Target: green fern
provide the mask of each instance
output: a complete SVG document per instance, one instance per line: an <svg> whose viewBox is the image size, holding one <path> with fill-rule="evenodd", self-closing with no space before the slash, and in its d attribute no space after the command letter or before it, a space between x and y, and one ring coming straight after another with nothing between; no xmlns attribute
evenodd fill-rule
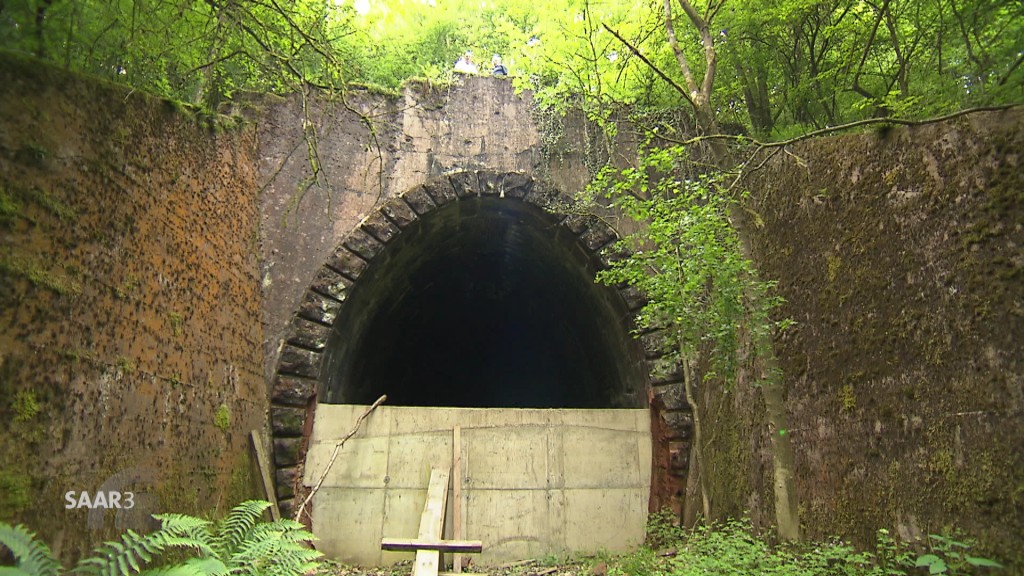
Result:
<svg viewBox="0 0 1024 576"><path fill-rule="evenodd" d="M214 549L222 556L231 554L252 530L256 526L266 509L270 507L270 502L255 500L249 500L241 503L234 507L229 513L219 524L217 534L212 543Z"/></svg>
<svg viewBox="0 0 1024 576"><path fill-rule="evenodd" d="M62 567L45 544L37 540L35 535L23 526L12 526L0 522L0 546L10 549L14 556L16 563L14 567L0 567L0 576L26 575L31 576L55 576L61 573Z"/></svg>
<svg viewBox="0 0 1024 576"><path fill-rule="evenodd" d="M239 504L218 524L181 514L154 515L162 523L158 530L144 536L128 529L118 540L106 542L95 550L92 556L81 561L72 572L92 576L224 576L249 573L254 576L300 576L317 567L321 553L307 547L306 543L316 538L293 520L280 520L269 523L260 522L261 516L270 505L262 501L248 501ZM64 572L48 548L23 526L12 527L0 522L0 544L11 549L17 562L15 567L0 567L0 576L58 576ZM175 564L159 565L164 553L175 549L188 551L193 557Z"/></svg>

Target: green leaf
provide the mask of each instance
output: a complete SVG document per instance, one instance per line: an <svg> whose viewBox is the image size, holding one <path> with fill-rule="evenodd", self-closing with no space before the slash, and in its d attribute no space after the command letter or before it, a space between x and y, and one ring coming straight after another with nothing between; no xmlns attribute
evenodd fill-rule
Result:
<svg viewBox="0 0 1024 576"><path fill-rule="evenodd" d="M991 559L980 557L976 557L965 555L965 560L969 563L974 566L982 567L1001 568L1005 567L1001 564Z"/></svg>
<svg viewBox="0 0 1024 576"><path fill-rule="evenodd" d="M930 574L944 574L948 569L944 560L933 554L926 554L917 558L915 562L915 567L923 567L928 566Z"/></svg>

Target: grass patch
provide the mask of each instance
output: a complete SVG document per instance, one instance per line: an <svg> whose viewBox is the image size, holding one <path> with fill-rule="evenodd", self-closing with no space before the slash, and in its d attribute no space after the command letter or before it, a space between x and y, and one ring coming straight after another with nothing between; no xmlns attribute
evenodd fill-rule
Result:
<svg viewBox="0 0 1024 576"><path fill-rule="evenodd" d="M35 285L49 289L61 295L77 295L83 290L79 283L63 274L48 270L39 262L35 259L10 255L0 256L0 274L9 276L22 277L27 279Z"/></svg>

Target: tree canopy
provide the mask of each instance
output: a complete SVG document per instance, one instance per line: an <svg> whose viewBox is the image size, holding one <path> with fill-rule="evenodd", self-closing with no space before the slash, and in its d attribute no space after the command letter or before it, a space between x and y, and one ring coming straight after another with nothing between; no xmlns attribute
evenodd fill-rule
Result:
<svg viewBox="0 0 1024 576"><path fill-rule="evenodd" d="M353 81L395 88L411 77L445 80L461 52L472 49L486 74L491 54L501 54L519 86L535 89L541 101L555 103L585 99L601 108L624 103L657 109L703 104L728 131L784 135L872 116L897 115L930 116L965 107L1019 101L1024 93L1024 3L1008 0L561 0L192 0L5 0L0 3L0 45L47 59L65 67L124 82L137 88L213 108L239 91L286 92L305 84L340 90Z"/></svg>

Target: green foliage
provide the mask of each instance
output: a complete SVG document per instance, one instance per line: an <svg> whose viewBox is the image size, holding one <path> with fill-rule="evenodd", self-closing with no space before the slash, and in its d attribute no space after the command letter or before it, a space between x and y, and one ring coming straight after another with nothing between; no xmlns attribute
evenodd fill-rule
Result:
<svg viewBox="0 0 1024 576"><path fill-rule="evenodd" d="M680 526L677 518L674 512L668 508L662 508L661 510L649 514L646 529L645 545L650 548L655 549L666 547L681 540L686 535L686 529Z"/></svg>
<svg viewBox="0 0 1024 576"><path fill-rule="evenodd" d="M21 215L22 208L17 199L13 195L9 193L6 187L0 187L0 222L8 222L12 221Z"/></svg>
<svg viewBox="0 0 1024 576"><path fill-rule="evenodd" d="M617 248L629 253L598 274L598 281L611 285L627 283L640 289L649 299L636 318L639 329L663 329L671 358L691 360L706 350L711 360L711 371L728 378L734 373L741 330L770 330L773 326L767 322L767 313L781 301L777 298L759 298L752 303L751 294L763 295L770 291L773 284L757 280L750 261L742 256L738 237L728 218L737 201L720 189L714 179L704 176L689 178L680 176L687 152L681 147L651 149L641 155L637 167L617 172L605 170L592 183L590 191L605 194L627 216L636 222L639 230L621 240Z"/></svg>
<svg viewBox="0 0 1024 576"><path fill-rule="evenodd" d="M25 422L34 418L40 412L40 407L33 391L29 390L19 390L15 395L13 400L14 422Z"/></svg>
<svg viewBox="0 0 1024 576"><path fill-rule="evenodd" d="M0 274L24 277L35 285L44 287L62 295L78 295L82 289L81 285L73 279L62 273L49 270L40 262L34 259L13 255L8 256L0 255Z"/></svg>
<svg viewBox="0 0 1024 576"><path fill-rule="evenodd" d="M609 119L622 103L657 109L688 107L686 100L654 68L685 87L684 76L668 43L662 2L555 0L549 2L450 0L444 2L371 0L358 10L352 2L234 0L82 0L75 2L10 2L0 15L0 46L35 54L68 68L123 82L140 89L213 110L242 92L294 92L309 86L341 90L349 81L397 89L409 78L424 77L433 82L450 80L456 58L468 48L485 74L492 52L502 55L518 87L535 89L539 103L554 107L579 106L600 123ZM968 106L1020 101L1024 95L1024 68L1020 61L1019 40L1024 29L1024 8L1018 3L983 0L893 0L871 3L842 0L755 0L725 3L692 0L712 31L717 68L711 104L720 122L762 135L783 135L876 115L928 116ZM672 16L681 51L698 79L706 72L705 52L696 30L677 6ZM608 25L644 55L648 65L603 26Z"/></svg>
<svg viewBox="0 0 1024 576"><path fill-rule="evenodd" d="M12 466L0 471L0 514L16 514L27 508L32 503L32 480L25 472L15 471Z"/></svg>
<svg viewBox="0 0 1024 576"><path fill-rule="evenodd" d="M118 540L107 542L95 550L94 555L79 562L73 572L94 575L122 575L139 574L143 576L170 575L185 576L240 574L258 576L300 576L316 568L320 553L303 545L314 538L301 524L290 520L281 520L269 523L259 521L270 504L262 501L247 501L238 505L218 523L179 514L165 514L153 516L161 522L161 528L149 534L141 535L129 530ZM0 567L0 576L52 576L63 572L47 547L21 526L13 527L0 522L0 545L6 546L14 553L17 564L14 568ZM188 552L189 558L179 562L165 562L174 550Z"/></svg>
<svg viewBox="0 0 1024 576"><path fill-rule="evenodd" d="M55 576L61 572L60 564L55 560L51 551L45 544L36 540L35 534L29 531L22 526L11 526L0 522L0 545L10 550L14 556L15 562L13 569L0 566L0 575L7 576Z"/></svg>
<svg viewBox="0 0 1024 576"><path fill-rule="evenodd" d="M649 516L648 540L644 548L609 564L609 576L693 576L710 574L784 576L905 576L922 573L925 568L932 570L931 574L978 574L987 568L999 568L998 562L968 555L971 543L944 536L930 535L930 549L926 554L915 555L909 546L895 541L885 529L879 530L875 554L859 551L840 541L811 542L803 544L773 545L754 533L749 520L733 520L714 526L697 528L692 531L678 528L670 511L664 510ZM672 550L667 554L655 554L655 550Z"/></svg>
<svg viewBox="0 0 1024 576"><path fill-rule="evenodd" d="M214 416L214 423L216 427L223 431L227 431L229 429L231 422L231 414L228 405L222 404L217 410Z"/></svg>
<svg viewBox="0 0 1024 576"><path fill-rule="evenodd" d="M967 553L974 544L970 539L962 540L948 536L929 534L929 552L918 556L913 565L920 568L928 567L928 574L948 574L952 576L957 575L976 574L979 568L1002 569L1003 565L993 560L982 557L971 556Z"/></svg>

